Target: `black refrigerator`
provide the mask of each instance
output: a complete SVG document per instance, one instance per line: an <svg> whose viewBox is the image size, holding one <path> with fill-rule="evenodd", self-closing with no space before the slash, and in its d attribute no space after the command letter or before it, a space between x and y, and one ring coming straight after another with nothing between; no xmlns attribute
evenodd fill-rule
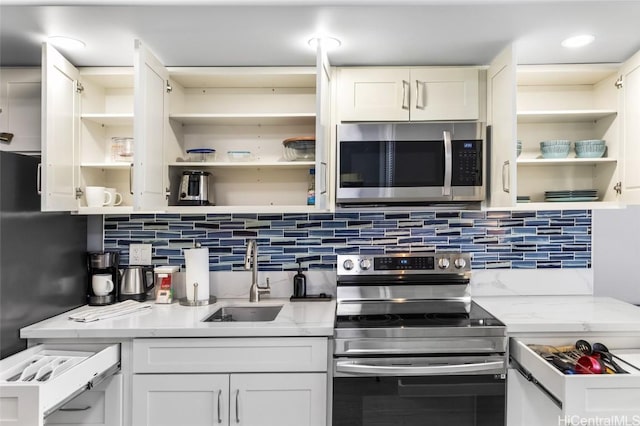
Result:
<svg viewBox="0 0 640 426"><path fill-rule="evenodd" d="M26 348L26 342L18 337L21 328L84 304L87 285L86 255L87 245L87 218L65 212L40 212L40 196L37 192L37 169L40 158L14 153L0 151L0 360Z"/></svg>

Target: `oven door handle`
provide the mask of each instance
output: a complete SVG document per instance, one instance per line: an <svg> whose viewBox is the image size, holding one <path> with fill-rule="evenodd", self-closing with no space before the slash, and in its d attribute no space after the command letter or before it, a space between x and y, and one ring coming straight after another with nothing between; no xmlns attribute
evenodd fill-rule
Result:
<svg viewBox="0 0 640 426"><path fill-rule="evenodd" d="M431 365L427 366L415 365L387 365L365 364L357 363L353 361L336 361L336 372L345 373L377 375L381 376L422 375L455 374L472 373L493 372L497 369L503 369L505 365L503 361L498 361L445 365Z"/></svg>

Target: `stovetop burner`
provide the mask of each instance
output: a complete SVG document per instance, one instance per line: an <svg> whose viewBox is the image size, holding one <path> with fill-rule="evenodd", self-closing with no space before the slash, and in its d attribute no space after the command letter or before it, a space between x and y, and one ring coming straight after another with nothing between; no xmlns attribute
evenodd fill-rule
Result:
<svg viewBox="0 0 640 426"><path fill-rule="evenodd" d="M474 302L471 302L470 313L462 312L411 312L405 313L399 312L380 314L337 315L336 320L336 328L351 328L355 329L364 328L391 328L414 327L473 327L502 326L502 323Z"/></svg>

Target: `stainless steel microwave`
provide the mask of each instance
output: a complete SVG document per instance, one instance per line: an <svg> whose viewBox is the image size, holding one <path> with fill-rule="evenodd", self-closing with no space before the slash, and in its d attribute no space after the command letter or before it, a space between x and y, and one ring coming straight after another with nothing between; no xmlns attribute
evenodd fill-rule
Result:
<svg viewBox="0 0 640 426"><path fill-rule="evenodd" d="M368 205L415 205L445 202L477 202L485 199L485 148L485 127L483 123L471 122L401 123L380 124L376 123L340 124L337 130L337 158L336 201L339 206Z"/></svg>

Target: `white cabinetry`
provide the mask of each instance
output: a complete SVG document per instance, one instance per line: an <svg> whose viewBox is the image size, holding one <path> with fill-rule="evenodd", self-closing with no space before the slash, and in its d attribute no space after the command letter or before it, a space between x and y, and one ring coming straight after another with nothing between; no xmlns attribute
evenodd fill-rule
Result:
<svg viewBox="0 0 640 426"><path fill-rule="evenodd" d="M532 426L556 424L598 424L614 424L625 419L640 419L640 407L637 402L640 397L640 371L636 367L640 352L640 342L637 337L615 337L611 334L603 336L584 336L533 338L510 338L510 354L513 368L509 370L508 387L507 426ZM604 342L612 353L631 362L631 365L617 358L616 362L630 374L566 374L557 369L528 346L530 344L558 346L573 345L577 339L586 337L592 342Z"/></svg>
<svg viewBox="0 0 640 426"><path fill-rule="evenodd" d="M271 338L223 339L135 339L133 346L133 423L137 425L208 424L230 424L263 426L276 425L295 425L324 426L326 422L327 358L327 340L322 338Z"/></svg>
<svg viewBox="0 0 640 426"><path fill-rule="evenodd" d="M25 153L40 153L41 149L41 113L41 74L39 68L13 68L5 67L0 69L0 132L13 134L11 141L0 140L0 151L9 151Z"/></svg>
<svg viewBox="0 0 640 426"><path fill-rule="evenodd" d="M98 420L99 424L120 425L122 421L121 409L122 403L122 383L118 375L114 376L120 369L120 345L70 345L43 344L34 346L0 361L0 425L41 426L45 423L45 418L51 414L53 419L63 420L63 424L72 424L78 421L85 422L89 419ZM104 399L98 393L87 395L85 391L101 382L106 379ZM99 405L76 405L79 401L71 399L79 395L82 402L93 401ZM75 406L85 413L78 415L70 415ZM66 407L67 411L54 413L61 406ZM108 381L111 376L113 381Z"/></svg>
<svg viewBox="0 0 640 426"><path fill-rule="evenodd" d="M640 200L640 151L634 141L640 137L640 127L634 118L640 110L640 53L623 64L531 65L516 67L516 54L511 47L496 58L487 74L487 119L491 141L491 189L488 207L512 207L516 205L516 196L529 196L532 203L520 204L524 208L594 208L622 203L637 204ZM551 202L545 199L545 191L580 190L597 189L599 198L596 202ZM573 141L587 139L605 139L607 150L602 158L576 158ZM565 139L573 142L567 159L544 159L541 155L539 142L553 139ZM516 158L516 140L522 140L522 154Z"/></svg>
<svg viewBox="0 0 640 426"><path fill-rule="evenodd" d="M338 75L339 95L338 117L339 121L410 121L465 120L478 120L480 116L479 78L481 74L480 69L471 67L459 68L443 67L399 68L386 68L382 67L364 68L341 68Z"/></svg>
<svg viewBox="0 0 640 426"><path fill-rule="evenodd" d="M116 153L112 151L112 137L133 137L133 68L76 68L51 46L44 44L43 51L42 83L43 103L42 119L44 138L42 142L42 211L77 211L82 213L131 211L133 204L131 185L131 162L121 158L117 159ZM100 186L116 188L123 198L122 204L117 207L88 208L83 194L85 186Z"/></svg>
<svg viewBox="0 0 640 426"><path fill-rule="evenodd" d="M261 373L257 374L170 374L135 375L133 381L133 424L155 426L168 425L208 425L212 424L254 426L325 426L326 406L324 395L326 391L326 374L316 373Z"/></svg>
<svg viewBox="0 0 640 426"><path fill-rule="evenodd" d="M614 189L617 179L617 164L620 154L617 113L618 107L618 92L615 86L617 66L603 65L559 65L555 66L522 66L518 67L517 114L517 139L522 140L522 152L517 161L517 194L529 196L532 202L545 202L545 191L598 189L599 201L617 201L617 195ZM603 158L577 158L574 148L574 141L588 139L605 139L608 148ZM564 139L572 142L569 157L562 159L543 159L540 150L540 140Z"/></svg>
<svg viewBox="0 0 640 426"><path fill-rule="evenodd" d="M177 206L179 180L184 170L203 170L211 173L209 200L214 200L216 207L195 207L196 211L310 211L329 208L328 152L330 137L330 65L324 52L319 48L317 67L225 68L166 68L141 42L135 40L134 68L76 68L51 46L45 45L43 53L43 124L46 130L43 145L43 210L64 210L85 213L106 213L134 211L193 211L194 207ZM297 136L316 136L315 161L284 161L282 140ZM115 187L124 200L120 207L87 208L82 194L86 186ZM127 161L113 155L111 142L113 137L134 137L134 156ZM209 162L189 162L186 151L195 148L211 148L216 150L217 158ZM316 204L308 207L306 200L311 168L315 169ZM231 162L226 151L251 151L252 157L248 162Z"/></svg>
<svg viewBox="0 0 640 426"><path fill-rule="evenodd" d="M620 84L619 107L622 112L620 119L620 157L622 163L620 167L620 189L623 200L628 203L640 204L640 120L637 119L640 115L640 51L624 64L620 71Z"/></svg>
<svg viewBox="0 0 640 426"><path fill-rule="evenodd" d="M45 419L45 424L61 426L66 425L118 426L123 424L122 392L123 378L121 374L117 374L105 380L97 386L90 390L84 392L60 408Z"/></svg>

